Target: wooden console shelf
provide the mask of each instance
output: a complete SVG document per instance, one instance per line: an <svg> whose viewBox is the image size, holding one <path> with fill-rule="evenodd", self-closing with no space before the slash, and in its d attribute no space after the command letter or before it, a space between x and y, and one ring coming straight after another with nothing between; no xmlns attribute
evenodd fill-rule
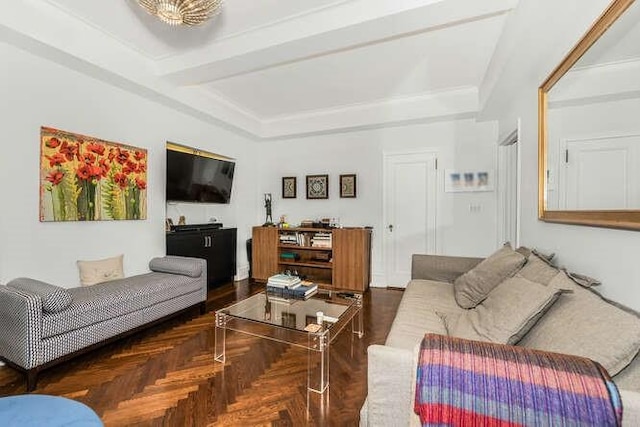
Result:
<svg viewBox="0 0 640 427"><path fill-rule="evenodd" d="M369 286L371 275L371 229L357 228L331 229L301 228L280 228L259 226L253 228L252 255L252 279L265 283L271 275L288 270L299 274L317 283L324 288L364 292Z"/></svg>

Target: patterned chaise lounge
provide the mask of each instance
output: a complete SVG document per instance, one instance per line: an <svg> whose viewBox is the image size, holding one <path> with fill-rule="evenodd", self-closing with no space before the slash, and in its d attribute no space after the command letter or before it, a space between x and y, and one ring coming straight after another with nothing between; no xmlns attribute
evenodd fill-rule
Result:
<svg viewBox="0 0 640 427"><path fill-rule="evenodd" d="M207 294L206 261L194 258L168 256L152 259L148 265L152 272L85 287L64 288L27 278L16 279L0 287L0 359L12 367L26 373L28 392L35 389L39 372L52 366L177 314L198 304L204 313Z"/></svg>

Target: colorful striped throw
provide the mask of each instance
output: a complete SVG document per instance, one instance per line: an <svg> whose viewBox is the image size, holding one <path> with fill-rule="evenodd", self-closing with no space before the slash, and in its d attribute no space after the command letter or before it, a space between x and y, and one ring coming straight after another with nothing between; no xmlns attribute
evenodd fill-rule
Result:
<svg viewBox="0 0 640 427"><path fill-rule="evenodd" d="M493 343L474 341L434 334L426 334L422 342L418 362L415 405L414 409L424 426L621 426L622 406L618 391L605 369L595 362L585 358Z"/></svg>

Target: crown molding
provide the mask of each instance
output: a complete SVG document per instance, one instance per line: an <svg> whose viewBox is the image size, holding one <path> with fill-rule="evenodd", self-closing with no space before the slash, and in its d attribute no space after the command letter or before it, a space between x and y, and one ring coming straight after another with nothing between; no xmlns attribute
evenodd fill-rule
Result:
<svg viewBox="0 0 640 427"><path fill-rule="evenodd" d="M360 104L293 115L262 121L261 137L269 139L294 135L367 128L394 125L407 122L449 120L454 118L475 116L478 106L478 95L477 88L467 87L434 93L429 93L408 97L396 98L372 103Z"/></svg>

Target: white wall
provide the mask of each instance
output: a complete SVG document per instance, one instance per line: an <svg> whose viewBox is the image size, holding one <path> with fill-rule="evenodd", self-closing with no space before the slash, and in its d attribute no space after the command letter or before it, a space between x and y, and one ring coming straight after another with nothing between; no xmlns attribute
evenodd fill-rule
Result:
<svg viewBox="0 0 640 427"><path fill-rule="evenodd" d="M149 101L8 45L0 42L0 56L4 59L0 71L0 82L2 129L0 165L0 196L2 211L0 215L0 283L19 276L27 276L67 287L77 286L79 282L75 261L79 259L98 259L124 253L125 275L146 271L149 258L165 254L164 217L165 144L167 140L194 146L236 158L237 164L231 206L172 206L167 213L177 219L175 211L180 208L190 222L205 222L214 215L227 226L238 227L239 242L243 242L249 235L255 212L248 208L254 199L255 180L249 159L254 143L243 137ZM39 131L43 125L146 148L149 156L148 185L148 219L141 221L107 221L97 222L41 223L38 218L39 188ZM245 245L238 245L238 267L246 270Z"/></svg>
<svg viewBox="0 0 640 427"><path fill-rule="evenodd" d="M550 0L520 0L515 17L522 20L510 28L518 29L503 36L517 41L520 50L513 53L510 60L500 72L499 87L493 92L496 99L489 100L488 109L495 110L488 116L504 123L512 123L515 117L521 118L522 186L521 191L522 214L521 221L521 243L557 253L557 262L572 270L601 279L604 285L599 289L607 296L636 309L640 309L640 264L636 260L640 243L640 232L556 224L541 222L537 218L537 88L603 10L608 1L586 2L575 0L559 2Z"/></svg>
<svg viewBox="0 0 640 427"><path fill-rule="evenodd" d="M438 251L443 254L477 256L486 256L496 248L496 192L470 193L443 193L444 169L477 170L496 168L497 125L490 123L479 124L472 120L456 121L377 129L266 142L260 147L260 182L257 190L259 194L270 192L273 197L273 218L275 222L284 213L291 224L298 224L302 219L339 218L343 226L373 226L373 272L375 285L384 285L383 240L383 154L389 152L437 150L439 154L438 213L439 228L437 238ZM329 200L306 200L305 175L329 174ZM339 198L339 174L357 173L357 199ZM297 176L298 194L296 199L281 199L281 179L285 176ZM260 201L256 224L264 223L264 209ZM469 204L479 205L481 211L471 213Z"/></svg>

